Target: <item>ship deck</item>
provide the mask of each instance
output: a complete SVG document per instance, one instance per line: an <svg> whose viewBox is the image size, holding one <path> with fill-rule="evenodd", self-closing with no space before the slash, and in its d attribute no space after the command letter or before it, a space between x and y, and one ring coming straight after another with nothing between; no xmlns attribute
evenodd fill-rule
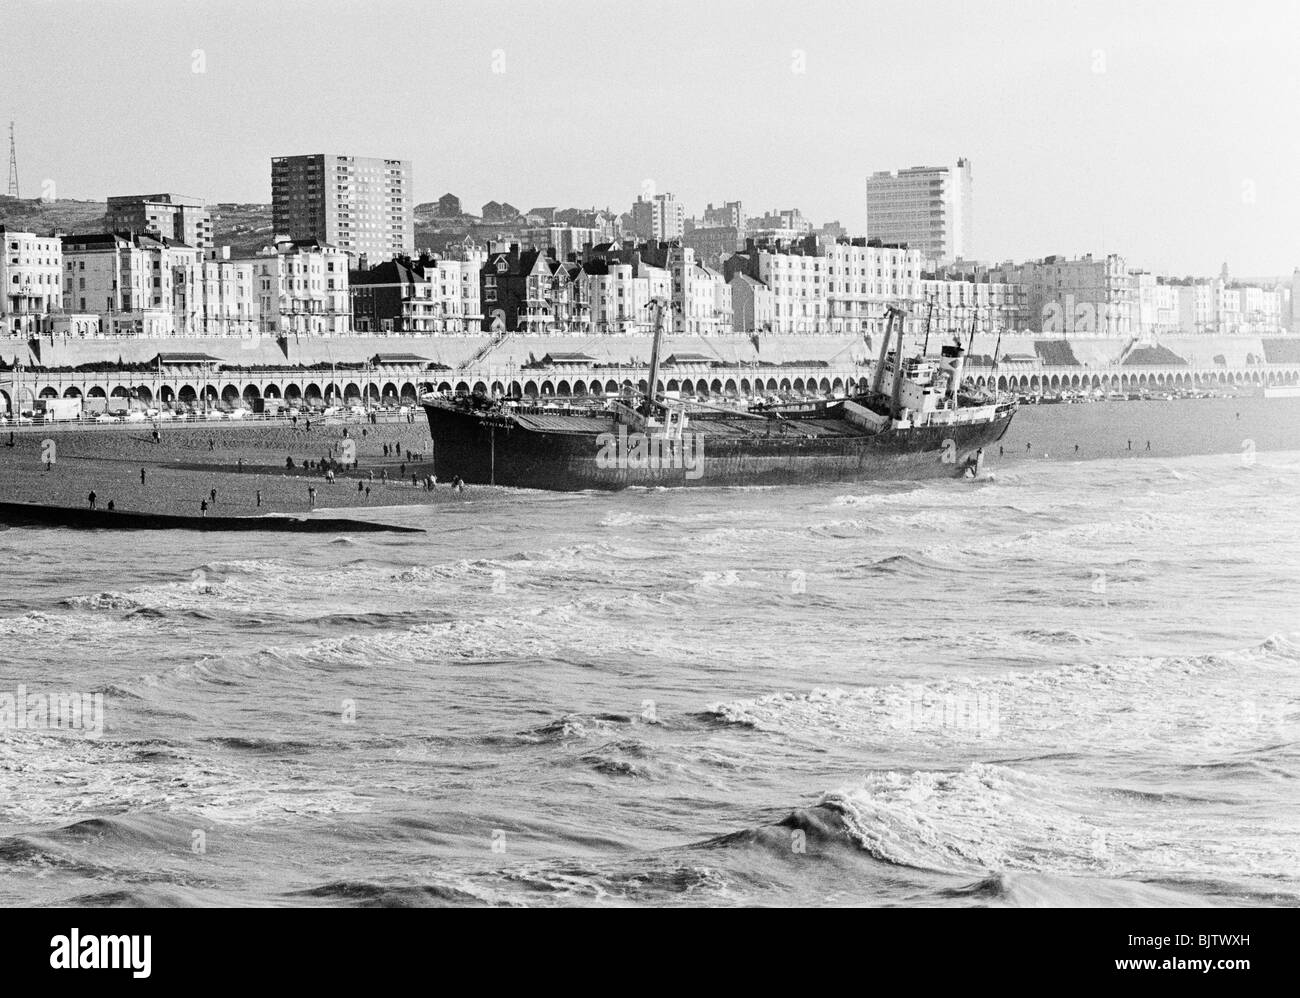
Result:
<svg viewBox="0 0 1300 998"><path fill-rule="evenodd" d="M712 437L755 438L784 436L789 438L854 437L867 435L856 427L840 419L799 417L791 419L768 420L738 416L733 417L722 414L690 415L686 430ZM592 414L523 412L513 414L513 418L521 428L540 433L572 433L584 435L598 435L604 433L619 433L619 422L609 413L597 412Z"/></svg>

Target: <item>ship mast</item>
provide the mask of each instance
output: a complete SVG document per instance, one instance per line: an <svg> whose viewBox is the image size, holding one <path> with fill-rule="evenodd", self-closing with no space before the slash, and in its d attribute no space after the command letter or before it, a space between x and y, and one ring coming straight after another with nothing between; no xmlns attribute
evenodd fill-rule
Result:
<svg viewBox="0 0 1300 998"><path fill-rule="evenodd" d="M665 325L664 321L667 303L663 297L654 297L649 304L656 311L655 326L646 396L643 415L648 419L652 417L657 395L656 386L658 377L660 350Z"/></svg>

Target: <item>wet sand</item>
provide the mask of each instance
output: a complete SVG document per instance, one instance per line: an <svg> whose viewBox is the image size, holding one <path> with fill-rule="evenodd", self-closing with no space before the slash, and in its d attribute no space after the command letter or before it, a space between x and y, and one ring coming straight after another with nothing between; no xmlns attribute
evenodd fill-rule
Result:
<svg viewBox="0 0 1300 998"><path fill-rule="evenodd" d="M87 507L89 492L95 491L97 507L112 501L118 510L200 516L202 501L208 500L208 515L245 516L273 513L306 514L311 508L309 489L315 488L315 510L342 511L364 518L366 510L393 506L464 501L496 490L472 485L459 494L442 482L432 492L411 482L433 473L427 425L421 419L415 423L313 425L311 431L279 424L160 426L161 442L154 443L150 424L72 429L41 427L0 434L0 500ZM303 462L354 455L359 468L338 471L332 485L320 471L303 468ZM383 455L384 443L394 449L394 455ZM285 468L286 457L293 457L294 469Z"/></svg>

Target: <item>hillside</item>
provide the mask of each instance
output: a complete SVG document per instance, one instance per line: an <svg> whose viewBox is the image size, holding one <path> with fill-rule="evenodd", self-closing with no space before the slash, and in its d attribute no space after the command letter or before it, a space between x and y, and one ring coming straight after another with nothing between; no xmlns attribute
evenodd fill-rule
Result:
<svg viewBox="0 0 1300 998"><path fill-rule="evenodd" d="M106 208L105 202L67 199L46 202L39 199L15 199L0 195L0 225L45 235L56 231L71 234L103 231ZM230 245L236 252L255 251L268 244L273 235L270 204L215 203L209 206L213 218L214 240L217 245Z"/></svg>
<svg viewBox="0 0 1300 998"><path fill-rule="evenodd" d="M103 231L106 208L105 202L67 199L46 202L39 199L15 199L0 195L0 225L44 235L57 231L69 234ZM431 249L437 254L468 236L479 246L485 246L489 241L519 239L519 225L486 225L475 215L462 215L456 218L437 218L433 213L436 204L428 203L415 206L415 241L418 249ZM217 246L230 245L235 255L254 253L269 244L273 235L271 205L251 203L214 203L208 206L213 219L214 241Z"/></svg>

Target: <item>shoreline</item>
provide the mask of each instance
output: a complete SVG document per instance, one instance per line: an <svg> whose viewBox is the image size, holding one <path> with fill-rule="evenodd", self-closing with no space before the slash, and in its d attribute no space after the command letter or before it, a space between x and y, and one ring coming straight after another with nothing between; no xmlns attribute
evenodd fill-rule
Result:
<svg viewBox="0 0 1300 998"><path fill-rule="evenodd" d="M310 431L271 426L165 427L160 443L135 427L85 429L49 427L0 438L0 502L25 503L78 512L87 511L92 491L101 510L112 500L116 512L199 518L245 518L275 514L319 519L324 512L369 520L391 508L433 507L522 491L475 484L458 493L442 482L429 491L423 481L433 470L427 424L318 427ZM1231 454L1300 449L1300 398L1225 398L1143 403L1123 402L1021 407L1003 439L986 453L987 471L1051 461L1167 458L1200 454ZM351 455L358 467L337 469L333 482L303 462L335 461Z"/></svg>

